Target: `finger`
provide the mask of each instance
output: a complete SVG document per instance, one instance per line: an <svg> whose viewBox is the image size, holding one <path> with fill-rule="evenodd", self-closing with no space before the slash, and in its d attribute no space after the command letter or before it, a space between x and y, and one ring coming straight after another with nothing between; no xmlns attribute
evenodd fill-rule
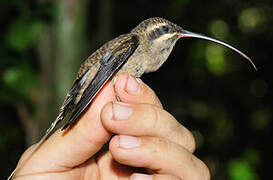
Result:
<svg viewBox="0 0 273 180"><path fill-rule="evenodd" d="M54 161L58 161L59 166L72 167L79 165L84 162L97 152L107 141L111 137L111 133L108 132L102 125L100 118L100 112L102 108L107 102L114 101L115 99L112 83L107 83L94 100L94 101L90 106L83 116L78 120L74 127L70 129L64 133L59 130L55 133L53 137L49 139L47 143L49 144L45 153L45 155L49 155L53 153L57 150L62 154L61 156L55 153L56 157ZM142 101L151 103L161 105L159 100L151 89L143 83L139 83L139 94L131 95L127 93L128 89L133 89L131 88L125 88L135 86L136 80L130 76L126 73L118 77L116 82L118 87L116 90L119 94L122 100L128 100L138 102L142 102ZM124 82L125 82L124 89L121 89Z"/></svg>
<svg viewBox="0 0 273 180"><path fill-rule="evenodd" d="M153 137L135 137L131 136L117 135L110 142L110 146L109 148L112 155L116 161L122 164L130 166L147 168L155 171L160 174L170 174L174 176L178 177L184 180L188 180L203 179L205 180L210 179L210 175L207 166L200 160L187 150L181 146L165 139Z"/></svg>
<svg viewBox="0 0 273 180"><path fill-rule="evenodd" d="M118 79L115 82L115 89L122 102L133 103L146 103L153 104L159 107L163 107L160 101L153 90L145 84L139 79L136 80L135 78L131 76L127 73L122 73L124 74L119 75Z"/></svg>
<svg viewBox="0 0 273 180"><path fill-rule="evenodd" d="M192 133L183 126L171 115L166 111L153 105L149 104L135 104L113 103L108 103L103 109L101 113L101 118L102 122L106 129L116 134L121 134L135 136L154 136L158 137L165 138L184 147L191 152L194 152L195 148L195 141Z"/></svg>
<svg viewBox="0 0 273 180"><path fill-rule="evenodd" d="M131 175L129 180L182 180L176 177L171 175L161 174L152 174L146 175L148 174L133 173L135 174Z"/></svg>
<svg viewBox="0 0 273 180"><path fill-rule="evenodd" d="M32 173L35 167L38 171L45 170L65 169L76 166L87 160L99 150L107 141L111 135L108 131L105 130L101 123L100 118L100 112L103 106L108 102L115 100L115 98L112 83L107 83L94 100L90 106L85 113L81 116L77 122L74 127L65 132L65 133L59 130L54 133L39 149L27 162L21 170L27 171L32 169ZM122 82L126 82L127 86L132 86L130 82L128 84L128 73L127 76L122 75L118 77L117 81L119 85L117 89L121 97L128 100L133 101L135 97L137 99L139 96L128 96L127 91L120 89ZM161 104L152 91L145 85L143 84L139 86L145 89L140 90L140 100L144 101L143 98L150 96L149 94L153 94L148 102L157 104ZM21 159L25 159L23 157L29 153L25 152ZM34 164L39 164L39 168L38 166L33 167ZM39 163L41 162L47 162L45 163Z"/></svg>
<svg viewBox="0 0 273 180"><path fill-rule="evenodd" d="M33 154L23 167L21 173L34 172L49 171L59 171L66 170L73 167L80 165L94 155L108 140L111 136L111 133L109 132L102 126L100 118L100 112L102 108L106 103L114 100L114 95L112 83L108 83L99 93L85 113L82 115L73 128L69 129L66 131L57 130L51 137L44 142L35 154Z"/></svg>
<svg viewBox="0 0 273 180"><path fill-rule="evenodd" d="M67 152L65 155L67 157L74 157L72 158L64 158L65 160L58 162L62 165L72 167L82 163L98 151L107 141L111 135L102 125L100 118L100 112L102 108L107 102L114 101L115 99L112 83L108 83L98 95L93 102L88 110L78 121L73 128L69 129L64 135L63 132L57 133L53 145L60 136L60 145L66 153L68 148L74 149L74 151ZM116 90L122 101L126 100L137 103L140 102L147 102L161 107L161 104L154 92L147 86L143 83L139 83L133 78L126 73L119 76L116 81L117 86ZM132 91L133 87L137 87L135 86L139 86L139 94L131 94L127 92ZM54 144L53 151L57 148ZM75 153L78 158L74 159Z"/></svg>

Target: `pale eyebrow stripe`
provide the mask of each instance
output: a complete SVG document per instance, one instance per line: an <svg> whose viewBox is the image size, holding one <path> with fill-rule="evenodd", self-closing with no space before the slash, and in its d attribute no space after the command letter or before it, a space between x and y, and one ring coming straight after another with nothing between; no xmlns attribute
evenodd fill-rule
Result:
<svg viewBox="0 0 273 180"><path fill-rule="evenodd" d="M150 26L147 28L147 32L151 32L151 31L155 30L155 29L168 24L165 23L160 23L156 25Z"/></svg>

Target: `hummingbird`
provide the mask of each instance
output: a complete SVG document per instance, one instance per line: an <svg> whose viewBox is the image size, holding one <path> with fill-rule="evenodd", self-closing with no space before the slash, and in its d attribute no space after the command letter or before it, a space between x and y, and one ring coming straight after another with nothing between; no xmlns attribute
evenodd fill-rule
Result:
<svg viewBox="0 0 273 180"><path fill-rule="evenodd" d="M255 69L257 70L256 66L248 56L232 46L219 40L199 34L185 30L181 27L165 19L157 17L147 19L142 22L127 34L123 34L103 45L86 59L81 65L77 76L60 109L60 112L56 119L47 130L45 134L25 159L29 158L50 135L53 130L58 123L65 119L66 116L71 113L71 115L67 121L63 125L62 130L66 130L70 126L76 122L81 114L83 114L94 98L101 89L105 83L111 79L113 83L115 78L121 73L126 72L134 77L139 78L145 73L153 72L159 69L164 62L166 61L177 41L182 38L197 38L215 42L233 50L250 62ZM19 167L17 167L13 172L9 178L10 179ZM119 101L117 94L115 98Z"/></svg>

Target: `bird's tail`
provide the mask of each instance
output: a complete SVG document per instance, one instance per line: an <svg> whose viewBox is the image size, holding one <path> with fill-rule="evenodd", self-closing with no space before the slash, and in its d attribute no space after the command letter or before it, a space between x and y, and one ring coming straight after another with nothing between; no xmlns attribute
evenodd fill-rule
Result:
<svg viewBox="0 0 273 180"><path fill-rule="evenodd" d="M18 164L18 165L13 171L7 179L7 180L11 180L13 177L13 176L24 164L39 148L51 134L51 133L59 122L64 118L63 113L64 112L61 112L56 119L50 126L46 131L45 135L42 138L38 143L34 145L34 146L26 156L22 159L20 164Z"/></svg>

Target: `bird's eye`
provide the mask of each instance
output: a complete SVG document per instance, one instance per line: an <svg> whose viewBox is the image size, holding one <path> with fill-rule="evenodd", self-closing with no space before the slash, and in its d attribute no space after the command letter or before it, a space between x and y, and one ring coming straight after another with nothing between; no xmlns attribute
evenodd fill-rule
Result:
<svg viewBox="0 0 273 180"><path fill-rule="evenodd" d="M162 28L164 32L167 32L165 33L169 32L169 27L167 26L163 26Z"/></svg>

